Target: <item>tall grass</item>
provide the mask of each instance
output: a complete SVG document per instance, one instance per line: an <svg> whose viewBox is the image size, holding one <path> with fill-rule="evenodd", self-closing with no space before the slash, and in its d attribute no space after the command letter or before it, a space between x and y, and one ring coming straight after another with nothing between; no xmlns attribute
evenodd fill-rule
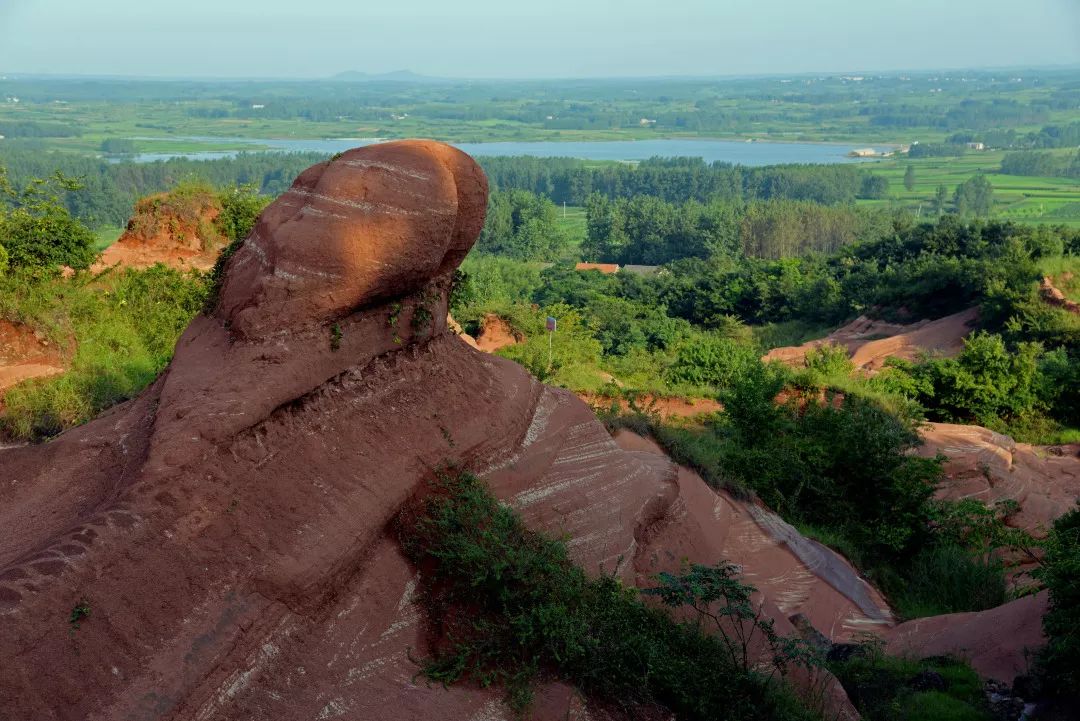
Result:
<svg viewBox="0 0 1080 721"><path fill-rule="evenodd" d="M912 561L904 584L892 598L893 604L903 618L913 618L959 612L984 610L1001 605L1008 599L1004 566L1000 560L989 554L977 555L968 550L953 544L941 543L923 550Z"/></svg>
<svg viewBox="0 0 1080 721"><path fill-rule="evenodd" d="M0 413L0 434L15 440L40 440L87 421L108 407L136 395L155 379L171 358L178 336L202 306L206 288L203 276L194 271L182 272L159 266L144 270L112 271L96 278L81 274L71 279L53 278L10 277L0 280L0 316L37 328L64 349L68 370L62 375L24 382L4 393Z"/></svg>

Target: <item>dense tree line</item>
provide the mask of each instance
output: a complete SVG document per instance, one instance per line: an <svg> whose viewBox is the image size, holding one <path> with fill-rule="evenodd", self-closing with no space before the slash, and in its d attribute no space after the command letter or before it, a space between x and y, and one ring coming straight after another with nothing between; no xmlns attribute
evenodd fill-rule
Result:
<svg viewBox="0 0 1080 721"><path fill-rule="evenodd" d="M803 201L779 200L742 202L717 200L704 204L693 201L677 205L648 195L612 200L595 193L586 202L587 238L582 247L582 254L587 260L625 264L659 265L683 258L748 257L777 259L802 255L812 252L833 252L860 239L876 238L891 228L889 213L846 206L827 206Z"/></svg>
<svg viewBox="0 0 1080 721"><path fill-rule="evenodd" d="M76 137L82 135L82 130L76 126L69 124L53 122L25 121L0 121L0 136L7 138L32 138L55 137Z"/></svg>
<svg viewBox="0 0 1080 721"><path fill-rule="evenodd" d="M654 158L635 165L617 164L596 165L570 158L482 157L480 161L493 187L521 189L550 197L554 202L581 206L590 195L596 193L611 198L627 198L639 195L652 195L669 202L706 201L716 198L749 200L778 198L810 201L825 204L851 203L857 198L880 198L888 195L887 181L854 164L810 165L784 165L761 167L737 166L720 162L707 164L699 158Z"/></svg>
<svg viewBox="0 0 1080 721"><path fill-rule="evenodd" d="M551 261L557 259L565 251L566 239L558 225L556 208L550 199L523 190L497 191L491 192L484 226L476 245L478 252L494 254L518 260L541 261Z"/></svg>
<svg viewBox="0 0 1080 721"><path fill-rule="evenodd" d="M818 253L777 260L719 254L706 259L690 257L674 261L654 276L581 274L555 267L543 272L553 297L578 305L600 293L663 308L671 316L705 328L724 328L732 319L753 324L793 320L834 325L868 311L902 319L936 318L982 303L984 323L1000 327L1028 297L1039 276L1034 259L1066 253L1080 253L1080 231L1066 227L1028 226L992 221L967 222L952 213L933 223L916 223L908 216L894 216L876 239L843 246L830 254ZM1080 350L1080 339L1042 335L1047 345L1075 344ZM1035 313L1025 310L1022 314L1037 322Z"/></svg>
<svg viewBox="0 0 1080 721"><path fill-rule="evenodd" d="M0 166L6 167L9 181L17 188L28 187L35 178L51 177L58 169L67 177L79 179L79 191L68 193L61 199L70 213L92 226L101 225L123 226L127 221L137 199L149 194L168 190L185 180L198 179L219 187L252 186L261 194L275 196L285 191L299 172L326 157L315 153L293 154L263 153L241 154L237 157L212 160L191 160L179 158L149 163L122 162L114 163L103 160L56 153L42 153L29 150L0 148Z"/></svg>
<svg viewBox="0 0 1080 721"><path fill-rule="evenodd" d="M1080 178L1080 152L1070 157L1043 151L1028 150L1007 153L1001 161L1001 173L1012 175Z"/></svg>
<svg viewBox="0 0 1080 721"><path fill-rule="evenodd" d="M990 100L965 99L943 113L936 109L929 108L924 105L904 104L891 104L870 106L862 109L861 114L868 116L871 125L885 127L906 128L927 127L932 128L981 130L1005 126L1027 125L1044 122L1049 118L1049 108L1045 105L1025 103L1012 99L997 98Z"/></svg>

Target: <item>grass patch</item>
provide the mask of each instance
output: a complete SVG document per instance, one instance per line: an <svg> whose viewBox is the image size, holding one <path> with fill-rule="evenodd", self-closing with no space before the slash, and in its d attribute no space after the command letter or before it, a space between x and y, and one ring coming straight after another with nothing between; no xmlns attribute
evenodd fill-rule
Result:
<svg viewBox="0 0 1080 721"><path fill-rule="evenodd" d="M506 688L509 705L521 714L529 708L534 686L543 678L562 678L596 701L639 715L649 709L666 708L685 719L802 719L821 718L794 697L774 675L742 666L732 658L731 649L719 635L706 634L699 622L676 622L665 611L642 604L635 590L624 587L616 577L605 575L592 579L570 561L565 544L528 530L514 511L496 500L483 482L468 473L440 472L425 496L404 510L398 521L399 535L405 552L422 573L422 595L437 638L434 655L423 664L427 678L447 684L465 681ZM663 602L680 602L683 577L670 577L659 595ZM732 580L722 569L694 569L714 582L708 588L727 590Z"/></svg>
<svg viewBox="0 0 1080 721"><path fill-rule="evenodd" d="M39 329L66 350L70 359L68 371L61 375L28 381L6 390L0 411L0 434L16 440L41 440L92 418L106 408L134 396L153 381L169 361L179 335L202 306L206 290L204 276L194 271L182 272L159 265L146 270L123 269L98 276L79 275L71 279L11 277L0 280L0 316Z"/></svg>
<svg viewBox="0 0 1080 721"><path fill-rule="evenodd" d="M978 611L998 606L1008 601L1004 568L1001 561L989 554L977 555L955 544L943 543L924 549L912 561L901 588L891 599L896 610L903 618L913 618L967 611Z"/></svg>
<svg viewBox="0 0 1080 721"><path fill-rule="evenodd" d="M978 675L969 665L958 659L939 657L916 660L882 655L880 648L868 645L845 661L829 663L829 667L839 679L855 705L867 721L989 721L992 717Z"/></svg>
<svg viewBox="0 0 1080 721"><path fill-rule="evenodd" d="M766 352L775 348L789 346L799 346L808 341L826 337L836 326L827 326L800 320L790 320L781 322L771 323L751 327L754 338L762 350Z"/></svg>

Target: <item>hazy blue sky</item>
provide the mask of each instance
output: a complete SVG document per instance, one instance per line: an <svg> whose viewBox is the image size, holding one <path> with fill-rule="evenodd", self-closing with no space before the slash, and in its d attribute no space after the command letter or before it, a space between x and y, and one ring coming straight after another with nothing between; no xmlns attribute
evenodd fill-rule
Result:
<svg viewBox="0 0 1080 721"><path fill-rule="evenodd" d="M476 77L544 77L646 75L714 75L814 71L1071 64L1080 63L1080 0L621 0L315 0L286 2L257 0L0 0L0 71L181 76L326 76L345 70L382 72L405 68L429 75Z"/></svg>

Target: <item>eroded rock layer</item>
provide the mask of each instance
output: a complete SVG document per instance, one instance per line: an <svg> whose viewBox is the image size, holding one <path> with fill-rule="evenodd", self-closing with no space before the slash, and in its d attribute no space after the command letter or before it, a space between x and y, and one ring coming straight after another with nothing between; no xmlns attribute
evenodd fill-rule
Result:
<svg viewBox="0 0 1080 721"><path fill-rule="evenodd" d="M1037 446L1015 442L1012 438L982 427L942 423L928 423L920 431L924 445L919 448L919 454L932 457L940 453L946 458L945 479L939 489L939 497L954 499L975 499L990 505L1000 501L1015 501L1018 510L1008 518L1008 524L1039 536L1044 535L1056 519L1073 508L1080 497L1080 444L1056 446Z"/></svg>

